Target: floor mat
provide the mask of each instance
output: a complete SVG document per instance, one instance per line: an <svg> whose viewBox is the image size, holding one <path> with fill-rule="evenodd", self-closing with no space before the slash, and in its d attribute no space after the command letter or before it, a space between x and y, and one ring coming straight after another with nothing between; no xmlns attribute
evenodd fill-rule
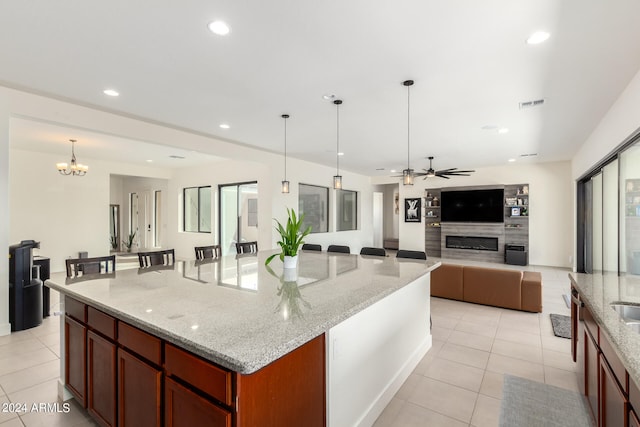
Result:
<svg viewBox="0 0 640 427"><path fill-rule="evenodd" d="M550 314L554 335L560 337L564 338L571 339L571 320L570 316L555 314Z"/></svg>

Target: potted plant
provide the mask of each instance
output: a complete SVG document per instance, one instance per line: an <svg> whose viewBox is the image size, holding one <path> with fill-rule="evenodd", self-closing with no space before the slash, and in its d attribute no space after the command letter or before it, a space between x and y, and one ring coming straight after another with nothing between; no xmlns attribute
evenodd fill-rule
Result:
<svg viewBox="0 0 640 427"><path fill-rule="evenodd" d="M126 248L127 253L128 252L131 252L132 247L134 243L134 239L136 234L135 230L128 235L128 236L126 241L123 240L122 242Z"/></svg>
<svg viewBox="0 0 640 427"><path fill-rule="evenodd" d="M274 218L277 224L275 228L280 235L281 239L277 242L281 249L280 254L274 254L266 258L265 265L269 264L274 257L279 256L280 260L284 262L284 268L296 268L297 262L298 248L304 243L303 238L311 232L311 225L301 232L302 222L304 218L304 214L297 218L294 210L287 208L288 217L286 226L283 226L278 220Z"/></svg>

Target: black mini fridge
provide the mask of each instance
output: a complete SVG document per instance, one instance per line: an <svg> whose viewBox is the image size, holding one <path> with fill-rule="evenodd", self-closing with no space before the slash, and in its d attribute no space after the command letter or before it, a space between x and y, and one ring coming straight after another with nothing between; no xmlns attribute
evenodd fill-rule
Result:
<svg viewBox="0 0 640 427"><path fill-rule="evenodd" d="M9 314L12 332L31 328L40 325L43 319L42 282L38 276L38 268L33 266L33 248L39 248L39 243L32 240L25 240L9 247Z"/></svg>

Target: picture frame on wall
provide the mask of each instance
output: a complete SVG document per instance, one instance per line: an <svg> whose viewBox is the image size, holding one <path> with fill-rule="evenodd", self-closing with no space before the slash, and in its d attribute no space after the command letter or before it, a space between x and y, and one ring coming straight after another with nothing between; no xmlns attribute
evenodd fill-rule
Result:
<svg viewBox="0 0 640 427"><path fill-rule="evenodd" d="M413 222L420 223L422 215L421 210L421 198L404 198L405 218L405 222Z"/></svg>

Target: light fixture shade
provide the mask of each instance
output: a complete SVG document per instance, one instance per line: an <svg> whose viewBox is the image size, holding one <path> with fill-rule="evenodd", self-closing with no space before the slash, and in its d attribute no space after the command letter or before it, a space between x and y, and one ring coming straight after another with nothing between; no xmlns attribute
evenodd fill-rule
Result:
<svg viewBox="0 0 640 427"><path fill-rule="evenodd" d="M342 176L340 175L336 175L334 176L333 177L333 188L336 189L342 189Z"/></svg>
<svg viewBox="0 0 640 427"><path fill-rule="evenodd" d="M414 176L414 170L409 168L403 170L403 185L412 185L414 184L413 180Z"/></svg>
<svg viewBox="0 0 640 427"><path fill-rule="evenodd" d="M288 180L283 180L282 183L281 188L281 192L287 194L289 193L289 189L290 183Z"/></svg>

